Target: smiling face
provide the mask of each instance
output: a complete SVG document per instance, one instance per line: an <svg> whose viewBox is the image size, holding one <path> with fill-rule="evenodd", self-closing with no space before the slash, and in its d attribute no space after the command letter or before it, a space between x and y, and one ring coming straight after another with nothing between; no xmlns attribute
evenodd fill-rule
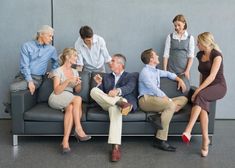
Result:
<svg viewBox="0 0 235 168"><path fill-rule="evenodd" d="M113 56L110 64L109 65L111 71L117 74L119 74L123 69L124 71L124 66L122 62L121 58Z"/></svg>
<svg viewBox="0 0 235 168"><path fill-rule="evenodd" d="M174 23L175 31L179 34L180 34L184 33L185 29L185 23L180 21L175 21Z"/></svg>
<svg viewBox="0 0 235 168"><path fill-rule="evenodd" d="M152 51L152 54L150 60L150 64L156 66L160 63L159 61L159 57L155 51Z"/></svg>
<svg viewBox="0 0 235 168"><path fill-rule="evenodd" d="M77 62L78 56L76 52L75 52L69 56L68 60L71 65L78 63Z"/></svg>

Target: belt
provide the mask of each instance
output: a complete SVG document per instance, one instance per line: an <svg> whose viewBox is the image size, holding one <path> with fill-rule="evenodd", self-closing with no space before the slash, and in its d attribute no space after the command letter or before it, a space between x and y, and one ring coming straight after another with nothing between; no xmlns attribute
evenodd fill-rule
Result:
<svg viewBox="0 0 235 168"><path fill-rule="evenodd" d="M143 97L145 96L143 95L142 95L137 98L139 99Z"/></svg>

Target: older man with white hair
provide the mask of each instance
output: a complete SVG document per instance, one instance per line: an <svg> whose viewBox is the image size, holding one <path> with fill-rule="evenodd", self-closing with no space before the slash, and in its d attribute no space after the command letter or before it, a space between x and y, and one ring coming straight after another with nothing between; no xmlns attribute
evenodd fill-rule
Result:
<svg viewBox="0 0 235 168"><path fill-rule="evenodd" d="M28 88L32 94L34 93L35 89L39 87L42 81L42 76L46 74L48 62L50 59L52 63L52 69L54 69L58 67L58 58L56 50L51 44L53 38L54 30L54 29L47 25L43 25L37 32L36 39L28 42L24 43L20 51L21 58L20 59L20 73L18 77L17 76L18 81L17 81L10 86L10 90L13 91L24 90Z"/></svg>
<svg viewBox="0 0 235 168"><path fill-rule="evenodd" d="M12 92L21 90L25 90L28 88L31 94L33 95L36 89L40 86L42 82L42 78L46 73L49 60L51 60L52 65L52 69L56 69L58 66L58 58L57 53L55 47L51 45L52 39L53 39L54 29L48 25L44 25L40 27L40 28L37 32L36 39L27 42L22 45L20 52L20 72L15 78L15 82L10 85L10 91ZM9 107L9 103L5 103L5 105ZM8 111L10 110L6 110L4 111Z"/></svg>

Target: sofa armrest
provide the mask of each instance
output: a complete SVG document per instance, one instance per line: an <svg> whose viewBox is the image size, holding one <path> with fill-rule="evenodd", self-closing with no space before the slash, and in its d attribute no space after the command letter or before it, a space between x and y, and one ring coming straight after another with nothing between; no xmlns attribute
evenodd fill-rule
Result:
<svg viewBox="0 0 235 168"><path fill-rule="evenodd" d="M24 91L11 92L11 100L12 118L12 133L15 134L19 134L24 133L24 112L36 105L37 101L37 97L38 91L36 90L34 94L35 95L31 95L29 91L30 90L22 90Z"/></svg>
<svg viewBox="0 0 235 168"><path fill-rule="evenodd" d="M210 109L209 114L209 118L208 133L210 134L214 134L214 125L215 121L216 107L216 101L212 101L214 102L210 102L210 106L209 111Z"/></svg>

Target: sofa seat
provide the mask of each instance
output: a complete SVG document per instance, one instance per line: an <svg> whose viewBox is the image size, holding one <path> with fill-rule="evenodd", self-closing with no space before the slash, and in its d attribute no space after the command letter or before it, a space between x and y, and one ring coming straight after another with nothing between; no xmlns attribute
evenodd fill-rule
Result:
<svg viewBox="0 0 235 168"><path fill-rule="evenodd" d="M109 121L109 114L108 112L103 110L103 109L99 107L95 107L93 108L89 108L89 110L87 112L87 121L105 121L103 122ZM134 121L132 122L142 121L146 121L146 114L143 112L138 110L134 112L130 112L127 116L123 116L123 121L126 122L130 121L130 122Z"/></svg>
<svg viewBox="0 0 235 168"><path fill-rule="evenodd" d="M25 121L44 121L59 122L63 122L64 120L64 112L60 111L62 110L57 110L49 107L48 103L44 102L46 103L41 103L37 104L33 107L27 111L25 113L24 111L24 116L23 116ZM81 121L85 121L86 120L86 116L85 114L87 106L84 102L82 106L83 110L83 115Z"/></svg>

